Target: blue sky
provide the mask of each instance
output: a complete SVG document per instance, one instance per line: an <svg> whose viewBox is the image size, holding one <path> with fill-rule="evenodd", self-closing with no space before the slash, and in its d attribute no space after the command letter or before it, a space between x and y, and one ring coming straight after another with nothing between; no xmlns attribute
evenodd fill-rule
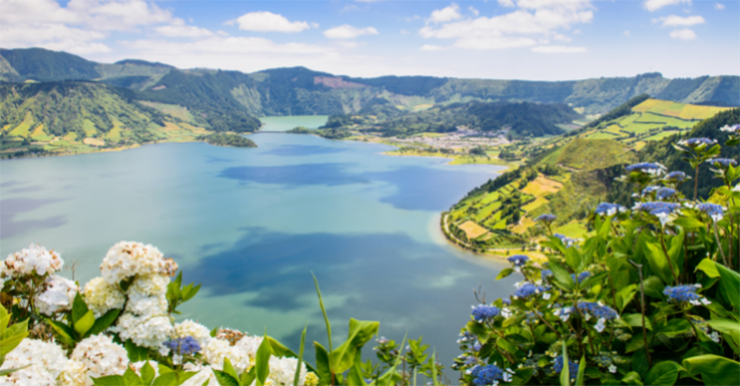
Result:
<svg viewBox="0 0 740 386"><path fill-rule="evenodd" d="M385 75L427 75L471 78L563 80L611 76L630 76L655 70L670 78L728 74L740 75L740 0L618 0L610 1L574 0L405 1L215 1L73 0L0 0L0 48L40 47L71 52L95 61L112 62L128 57L163 62L182 68L205 67L251 72L274 67L304 66L329 73L366 77Z"/></svg>

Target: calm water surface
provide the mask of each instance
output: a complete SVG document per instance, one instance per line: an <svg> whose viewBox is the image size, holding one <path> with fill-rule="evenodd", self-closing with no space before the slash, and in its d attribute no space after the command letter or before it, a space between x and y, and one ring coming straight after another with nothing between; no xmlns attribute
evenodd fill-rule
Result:
<svg viewBox="0 0 740 386"><path fill-rule="evenodd" d="M184 272L184 281L204 284L200 294L182 307L183 315L210 326L226 326L260 334L265 331L297 350L301 328L309 322L308 338L325 343L326 338L310 272L317 275L334 328L335 346L344 341L349 317L381 321L381 335L400 340L407 331L412 339L421 335L436 348L446 366L458 352L455 342L459 328L468 321L475 287L482 283L490 299L512 293L512 281L493 281L503 263L482 259L447 244L438 228L439 212L448 208L472 188L495 176L498 167L478 165L450 166L441 158L393 157L379 154L390 147L375 144L331 141L308 135L262 133L249 136L260 146L256 149L226 148L197 143L149 145L126 151L62 157L0 161L0 252L3 256L36 242L60 252L69 268L76 262L75 278L83 284L99 274L99 265L109 247L120 240L135 240L155 245L168 256L175 258ZM277 126L319 126L295 117L278 118Z"/></svg>

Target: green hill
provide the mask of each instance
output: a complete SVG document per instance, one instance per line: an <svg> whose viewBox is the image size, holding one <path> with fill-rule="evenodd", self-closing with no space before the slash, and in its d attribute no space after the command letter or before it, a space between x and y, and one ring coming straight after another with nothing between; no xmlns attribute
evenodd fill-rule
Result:
<svg viewBox="0 0 740 386"><path fill-rule="evenodd" d="M32 153L46 155L71 154L126 147L157 141L192 141L207 131L188 122L162 113L157 110L134 101L132 91L92 82L44 82L42 83L12 84L0 85L0 121L2 148L0 152L3 158L25 155Z"/></svg>

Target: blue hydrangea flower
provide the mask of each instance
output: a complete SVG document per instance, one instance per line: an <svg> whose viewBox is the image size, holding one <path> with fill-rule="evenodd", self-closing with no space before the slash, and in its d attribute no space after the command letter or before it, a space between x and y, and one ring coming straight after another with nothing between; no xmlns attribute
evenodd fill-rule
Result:
<svg viewBox="0 0 740 386"><path fill-rule="evenodd" d="M661 187L663 188L658 189L656 193L656 199L661 200L666 200L675 197L676 193L677 193L675 189L670 188L666 187Z"/></svg>
<svg viewBox="0 0 740 386"><path fill-rule="evenodd" d="M537 316L537 315L541 316L542 314L538 311L530 311L526 313L526 323L533 324L533 323L537 323L539 320Z"/></svg>
<svg viewBox="0 0 740 386"><path fill-rule="evenodd" d="M729 165L736 166L737 166L737 161L733 159L725 158L715 158L705 161L708 163L714 166L719 168L724 169L728 168Z"/></svg>
<svg viewBox="0 0 740 386"><path fill-rule="evenodd" d="M594 317L598 319L612 320L618 317L617 312L609 306L603 305L593 302L580 302L577 307L582 313L587 314Z"/></svg>
<svg viewBox="0 0 740 386"><path fill-rule="evenodd" d="M170 349L173 353L184 356L185 355L191 355L200 351L201 347L196 339L190 336L189 337L172 339L165 342L164 343L165 346Z"/></svg>
<svg viewBox="0 0 740 386"><path fill-rule="evenodd" d="M564 308L559 308L554 311L553 314L562 320L563 322L567 322L574 308L570 307L562 307Z"/></svg>
<svg viewBox="0 0 740 386"><path fill-rule="evenodd" d="M662 164L658 163L649 163L640 163L627 166L625 169L628 172L638 171L644 173L651 174L655 175L664 173L666 168Z"/></svg>
<svg viewBox="0 0 740 386"><path fill-rule="evenodd" d="M459 344L466 344L471 341L476 337L468 331L467 330L459 334L459 338L456 342Z"/></svg>
<svg viewBox="0 0 740 386"><path fill-rule="evenodd" d="M511 305L511 300L509 299L502 299L502 303L505 305Z"/></svg>
<svg viewBox="0 0 740 386"><path fill-rule="evenodd" d="M598 215L607 216L611 216L619 212L623 212L627 210L624 206L619 205L610 203L600 203L596 208L594 212Z"/></svg>
<svg viewBox="0 0 740 386"><path fill-rule="evenodd" d="M548 269L542 269L541 272L541 277L543 281L548 277L552 276L552 271Z"/></svg>
<svg viewBox="0 0 740 386"><path fill-rule="evenodd" d="M564 366L564 360L562 354L561 356L556 357L553 363L553 369L556 373L560 373ZM569 375L573 378L575 378L578 372L578 364L569 360L568 363L569 371Z"/></svg>
<svg viewBox="0 0 740 386"><path fill-rule="evenodd" d="M721 131L733 133L740 131L740 124L736 124L734 125L726 125L720 128Z"/></svg>
<svg viewBox="0 0 740 386"><path fill-rule="evenodd" d="M471 370L470 374L472 375L473 379L473 384L477 386L484 386L497 385L499 380L503 378L504 371L495 365L488 365L484 366L477 366Z"/></svg>
<svg viewBox="0 0 740 386"><path fill-rule="evenodd" d="M664 180L680 182L682 182L686 180L691 178L685 173L681 171L675 171L669 173L665 175Z"/></svg>
<svg viewBox="0 0 740 386"><path fill-rule="evenodd" d="M514 295L518 298L524 299L535 294L545 291L543 287L534 285L534 284L527 282L519 287L515 292Z"/></svg>
<svg viewBox="0 0 740 386"><path fill-rule="evenodd" d="M708 304L712 303L704 297L695 292L702 286L699 283L694 285L688 285L668 286L664 288L663 294L668 297L669 301L682 302L687 302L694 305Z"/></svg>
<svg viewBox="0 0 740 386"><path fill-rule="evenodd" d="M649 186L645 188L644 188L641 193L641 197L643 197L651 193L658 191L661 188L658 186Z"/></svg>
<svg viewBox="0 0 740 386"><path fill-rule="evenodd" d="M696 209L704 213L712 218L715 222L720 220L723 218L724 208L720 205L709 203L701 203L696 206Z"/></svg>
<svg viewBox="0 0 740 386"><path fill-rule="evenodd" d="M491 320L500 313L500 308L493 306L482 305L478 305L473 307L472 315L477 322L481 322Z"/></svg>
<svg viewBox="0 0 740 386"><path fill-rule="evenodd" d="M575 282L580 284L581 283L591 275L590 272L586 271L581 273L580 273L577 278L576 278L575 274L571 274L571 277L574 281Z"/></svg>
<svg viewBox="0 0 740 386"><path fill-rule="evenodd" d="M691 138L679 141L679 145L695 148L702 146L711 146L717 143L717 141L706 137L699 138Z"/></svg>
<svg viewBox="0 0 740 386"><path fill-rule="evenodd" d="M521 267L525 265L525 264L529 259L529 257L525 255L515 255L508 258L507 260L515 266L517 267Z"/></svg>
<svg viewBox="0 0 740 386"><path fill-rule="evenodd" d="M537 222L546 222L550 223L555 221L556 220L556 216L552 214L545 214L541 215L534 220Z"/></svg>
<svg viewBox="0 0 740 386"><path fill-rule="evenodd" d="M645 212L655 216L660 220L661 224L665 224L667 220L668 215L677 211L682 207L679 204L660 201L654 201L652 202L647 202L637 203L633 209Z"/></svg>
<svg viewBox="0 0 740 386"><path fill-rule="evenodd" d="M561 241L566 247L570 247L579 241L580 240L570 238L561 234L555 234L552 236L556 237L561 240Z"/></svg>

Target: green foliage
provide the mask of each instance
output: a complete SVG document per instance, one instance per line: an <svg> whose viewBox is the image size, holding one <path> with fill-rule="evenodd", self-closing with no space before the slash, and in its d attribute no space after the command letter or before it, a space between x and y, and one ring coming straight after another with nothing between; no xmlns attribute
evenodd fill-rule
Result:
<svg viewBox="0 0 740 386"><path fill-rule="evenodd" d="M201 136L197 139L203 140L208 143L214 145L220 146L235 147L245 147L254 148L258 146L251 140L241 135L236 134L222 133L216 133L205 136Z"/></svg>
<svg viewBox="0 0 740 386"><path fill-rule="evenodd" d="M177 309L178 306L194 297L199 291L201 287L201 284L196 285L192 283L182 287L182 271L177 274L177 278L168 284L166 296L168 301L168 313L181 314Z"/></svg>
<svg viewBox="0 0 740 386"><path fill-rule="evenodd" d="M96 70L96 63L84 59L78 56L63 52L56 52L38 48L29 48L27 49L0 49L0 54L13 68L20 76L20 80L31 79L39 81L78 80L86 80L99 78L100 74Z"/></svg>

